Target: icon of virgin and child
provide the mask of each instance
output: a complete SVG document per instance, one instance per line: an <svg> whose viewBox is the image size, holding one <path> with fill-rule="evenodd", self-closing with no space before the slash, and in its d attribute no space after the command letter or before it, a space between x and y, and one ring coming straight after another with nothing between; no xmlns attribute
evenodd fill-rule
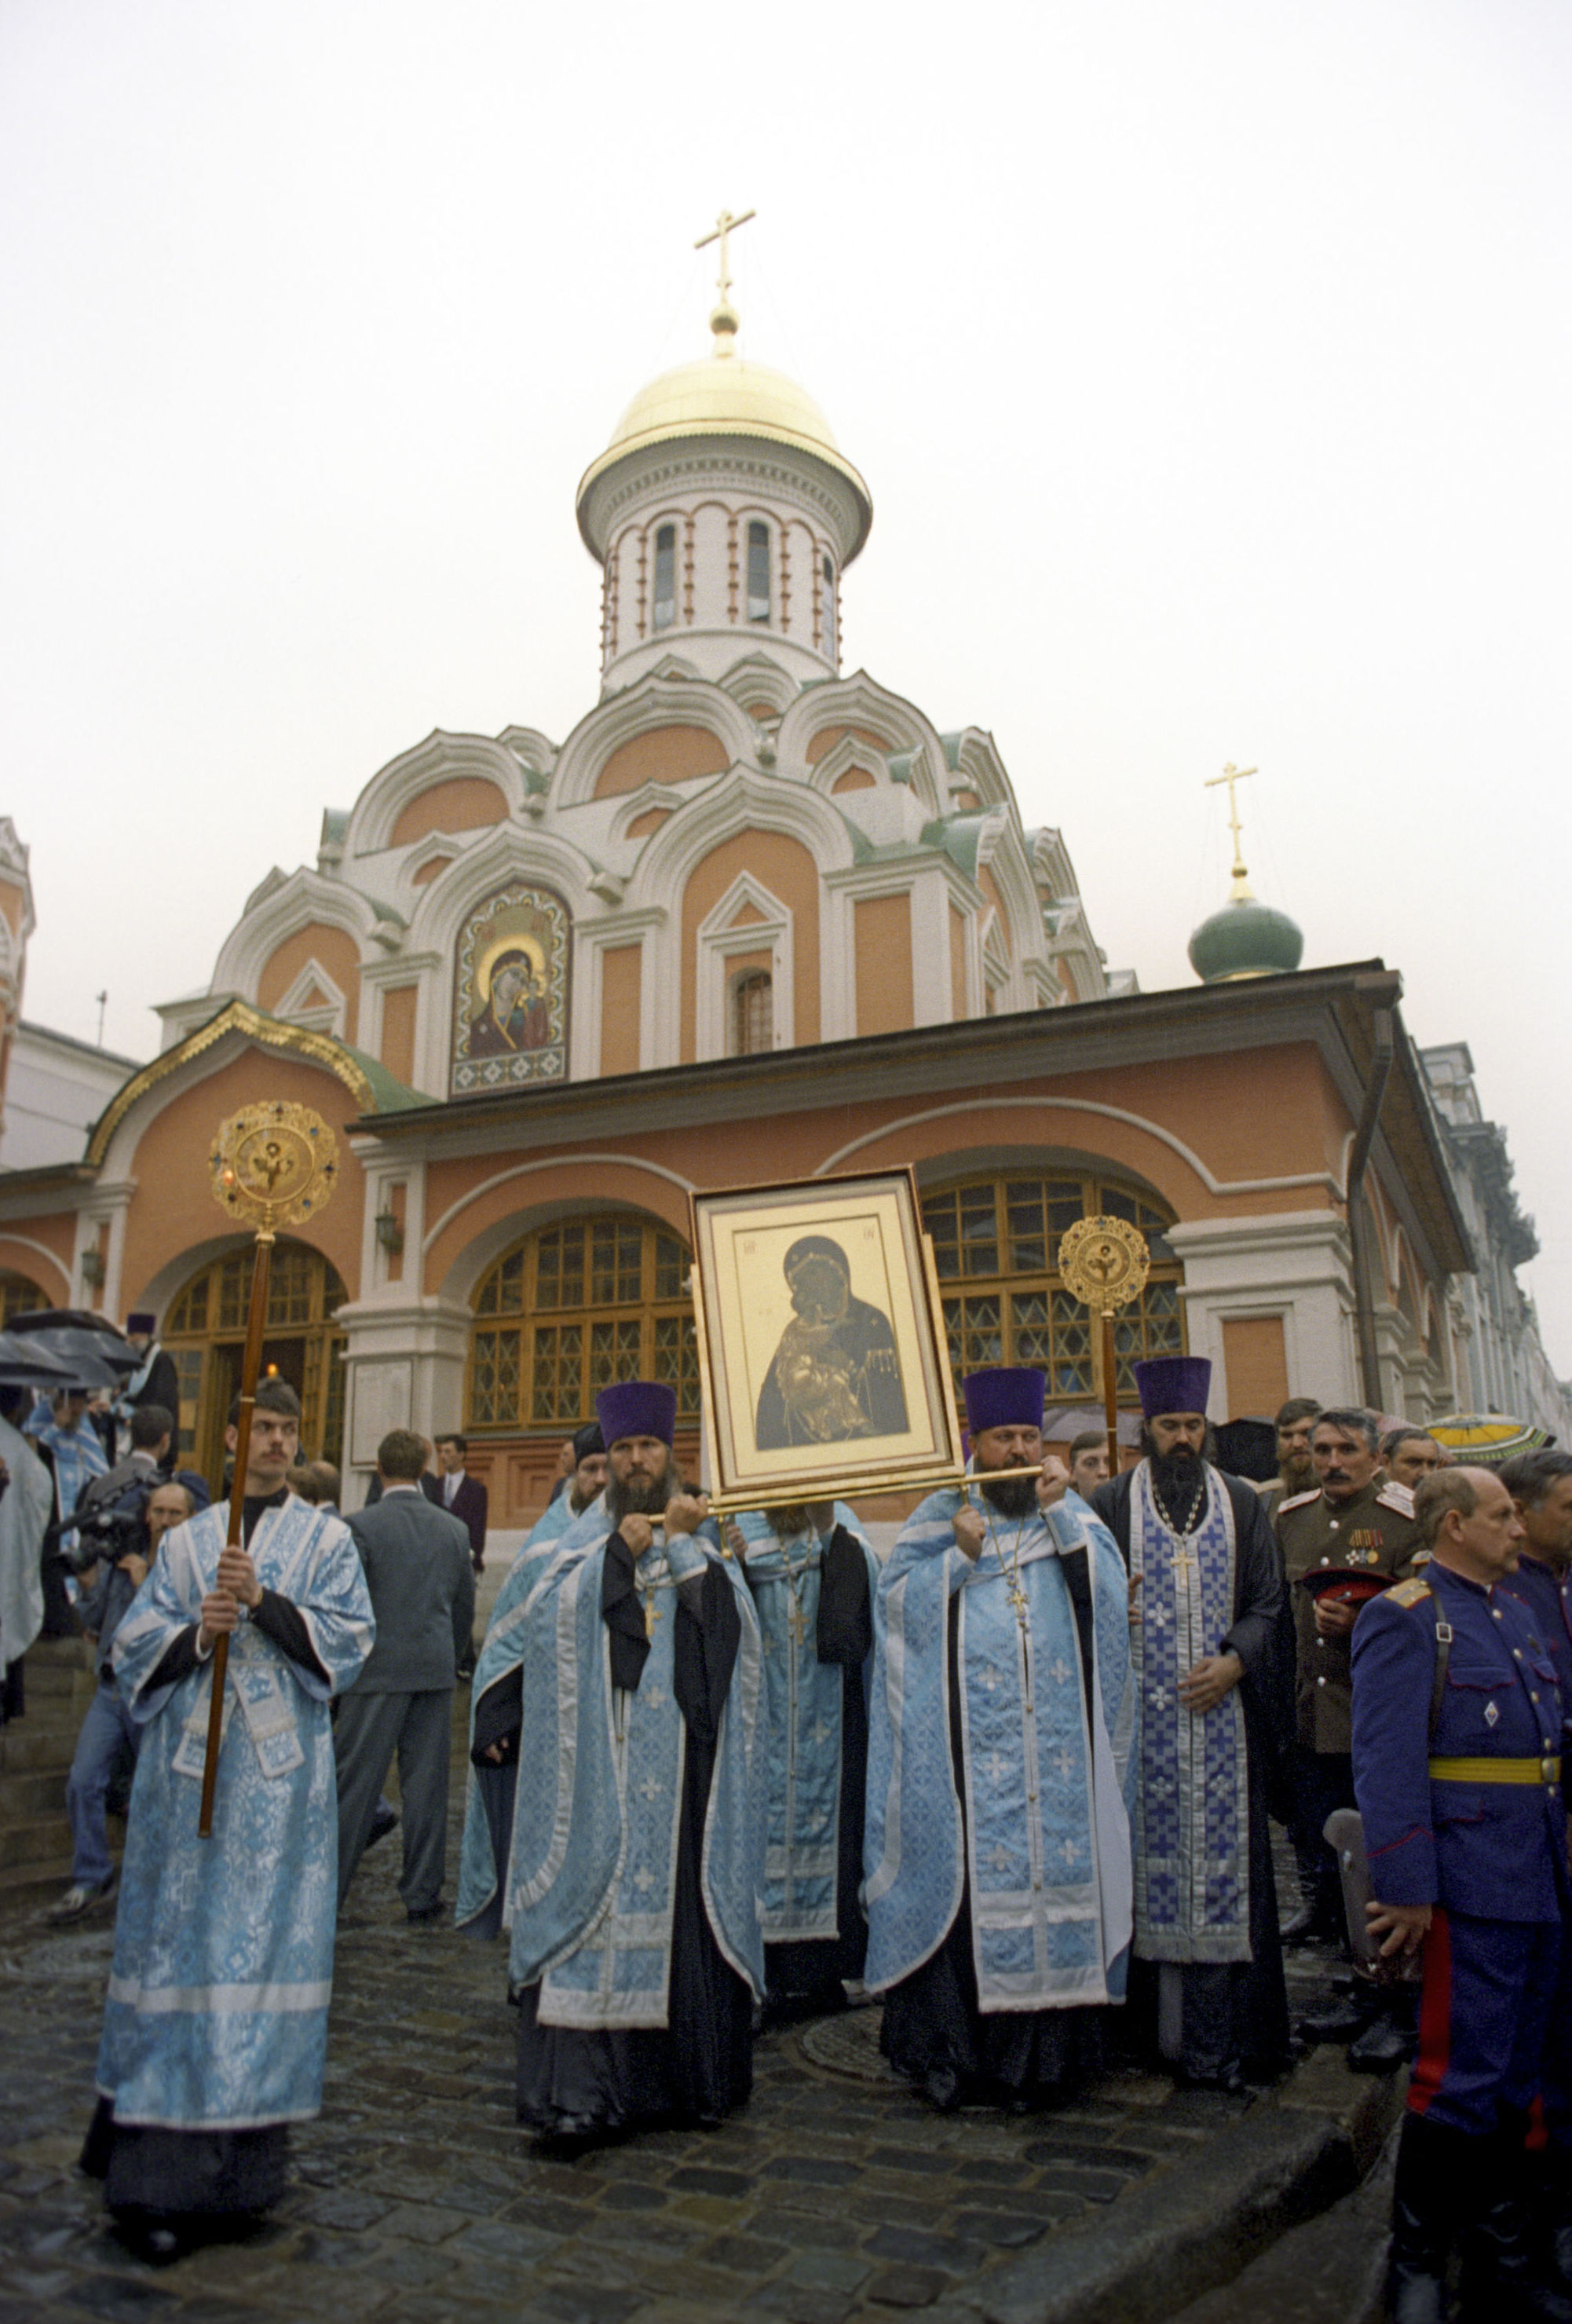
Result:
<svg viewBox="0 0 1572 2324"><path fill-rule="evenodd" d="M544 1048L550 1040L550 1010L543 951L527 939L510 944L495 953L477 980L479 1006L469 1028L467 1054L471 1059L512 1055Z"/></svg>
<svg viewBox="0 0 1572 2324"><path fill-rule="evenodd" d="M909 1427L897 1347L886 1314L851 1292L851 1269L841 1244L825 1234L813 1233L797 1238L786 1251L783 1267L793 1308L760 1389L756 1414L756 1445L761 1451L906 1434Z"/></svg>

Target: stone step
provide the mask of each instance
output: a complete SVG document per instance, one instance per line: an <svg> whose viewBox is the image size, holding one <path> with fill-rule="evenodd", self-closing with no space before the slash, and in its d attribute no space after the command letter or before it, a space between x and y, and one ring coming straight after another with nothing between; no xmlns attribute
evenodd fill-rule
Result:
<svg viewBox="0 0 1572 2324"><path fill-rule="evenodd" d="M72 1843L69 1823L62 1810L53 1814L34 1814L8 1821L0 1831L0 1872L60 1857L63 1852L69 1858Z"/></svg>
<svg viewBox="0 0 1572 2324"><path fill-rule="evenodd" d="M0 1831L32 1816L58 1814L63 1805L64 1773L53 1767L37 1771L0 1775Z"/></svg>
<svg viewBox="0 0 1572 2324"><path fill-rule="evenodd" d="M50 1769L63 1772L69 1766L80 1724L78 1718L65 1712L45 1716L31 1710L24 1718L0 1729L0 1776Z"/></svg>
<svg viewBox="0 0 1572 2324"><path fill-rule="evenodd" d="M69 1851L0 1871L0 1921L11 1915L33 1914L64 1892L72 1881L73 1861Z"/></svg>

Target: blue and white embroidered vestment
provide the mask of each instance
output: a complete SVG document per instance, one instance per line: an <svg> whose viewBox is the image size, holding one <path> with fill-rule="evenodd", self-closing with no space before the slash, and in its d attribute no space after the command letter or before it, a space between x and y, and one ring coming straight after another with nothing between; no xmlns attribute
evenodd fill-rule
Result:
<svg viewBox="0 0 1572 2324"><path fill-rule="evenodd" d="M657 1537L635 1571L657 1618L637 1690L613 1687L602 1586L611 1517L600 1504L570 1529L529 1597L521 1627L519 1775L502 1924L510 1929L510 1979L515 1989L538 1982L538 2023L588 2029L666 2027L686 1727L673 1688L676 1589L712 1563L736 1595L741 1633L717 1735L699 1868L702 1898L712 1933L726 1963L761 1997L765 1968L759 1915L765 1820L765 1725L759 1634L749 1595L734 1563L694 1536Z"/></svg>
<svg viewBox="0 0 1572 2324"><path fill-rule="evenodd" d="M477 1711L489 1690L519 1666L522 1654L523 1618L529 1596L562 1547L568 1534L582 1526L585 1540L597 1538L593 1519L603 1505L601 1496L575 1517L569 1503L569 1488L550 1505L519 1551L499 1592L474 1671L471 1691L470 1744L473 1751ZM515 1769L481 1770L472 1764L469 1774L455 1914L455 1925L489 1939L496 1935L500 1923L499 1895L505 1884L507 1845L498 1848L493 1821L504 1818L511 1830Z"/></svg>
<svg viewBox="0 0 1572 2324"><path fill-rule="evenodd" d="M1095 2004L1124 1997L1131 1927L1130 1819L1135 1720L1126 1578L1114 1538L1076 1495L1019 1521L982 1506L991 1536L975 1566L956 1546L951 1524L962 1497L951 1489L931 1495L908 1521L880 1578L869 1752L865 1895L869 1924L867 1984L882 1991L911 1974L940 1949L961 1905L963 1875L969 1883L973 1959L982 2014ZM1089 1702L1075 1616L1059 1557L1080 1546L1088 1552L1094 1647ZM956 1599L964 1806L954 1790L947 1627ZM1026 1618L1017 1620L1008 1565L1016 1571Z"/></svg>
<svg viewBox="0 0 1572 2324"><path fill-rule="evenodd" d="M1168 1524L1153 1496L1149 1464L1142 1462L1133 1476L1130 1509L1130 1572L1142 1579L1132 1647L1140 1697L1141 1767L1135 1831L1135 1952L1140 1959L1169 1963L1246 1961L1251 1960L1247 1751L1243 1690L1236 1686L1205 1714L1194 1714L1178 1702L1178 1681L1202 1657L1218 1654L1235 1622L1237 1552L1232 1500L1216 1471L1206 1465L1207 1502L1197 1529L1181 1537Z"/></svg>
<svg viewBox="0 0 1572 2324"><path fill-rule="evenodd" d="M762 1913L767 1943L835 1938L838 1932L838 1869L842 1781L843 1666L820 1661L816 1646L823 1552L812 1529L782 1542L767 1513L744 1512L737 1521L744 1538L747 1578L759 1621L768 1720L768 1820ZM853 1536L866 1562L870 1591L878 1590L878 1563L850 1508L835 1503L834 1520Z"/></svg>
<svg viewBox="0 0 1572 2324"><path fill-rule="evenodd" d="M355 1678L374 1641L375 1621L354 1539L342 1519L293 1499L260 1516L248 1545L260 1582L297 1608L327 1681L296 1663L244 1618L232 1635L212 1837L196 1837L211 1691L210 1659L170 1686L149 1684L171 1642L198 1619L225 1543L228 1507L221 1502L164 1536L151 1573L117 1629L112 1652L117 1683L134 1719L145 1725L129 1826L97 2081L123 2125L229 2132L307 2118L319 2111L332 1971L336 1889L337 1815L329 1698Z"/></svg>

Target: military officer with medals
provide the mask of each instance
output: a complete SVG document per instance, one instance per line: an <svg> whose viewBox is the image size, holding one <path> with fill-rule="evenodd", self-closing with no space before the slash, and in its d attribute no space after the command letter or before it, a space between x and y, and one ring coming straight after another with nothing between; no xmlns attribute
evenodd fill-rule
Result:
<svg viewBox="0 0 1572 2324"><path fill-rule="evenodd" d="M1344 1930L1341 1886L1336 1858L1322 1838L1326 1821L1338 1808L1352 1807L1350 1641L1360 1608L1340 1593L1292 1586L1312 1572L1347 1568L1390 1582L1409 1574L1418 1542L1411 1495L1379 1474L1379 1434L1375 1419L1361 1408L1323 1410L1310 1435L1310 1455L1318 1480L1316 1489L1287 1498L1279 1507L1275 1522L1293 1608L1296 1637L1294 1794L1293 1838L1301 1888L1301 1910L1283 1929L1288 1941L1341 1941ZM1327 2040L1361 2032L1359 2026L1334 2027L1329 2024L1310 2029Z"/></svg>
<svg viewBox="0 0 1572 2324"><path fill-rule="evenodd" d="M1564 1714L1556 1664L1542 1622L1513 1585L1524 1529L1503 1482L1486 1470L1458 1467L1425 1477L1414 1496L1420 1541L1430 1554L1420 1573L1384 1592L1361 1611L1352 1644L1352 1761L1374 1899L1366 1908L1370 1932L1393 1963L1424 1949L1420 2052L1407 2097L1396 2166L1387 2312L1401 2324L1439 2324L1448 2312L1446 2266L1454 2234L1463 2242L1465 2316L1572 2319L1572 2303L1533 2247L1523 2142L1540 2082L1562 1950L1568 1882L1561 1767Z"/></svg>

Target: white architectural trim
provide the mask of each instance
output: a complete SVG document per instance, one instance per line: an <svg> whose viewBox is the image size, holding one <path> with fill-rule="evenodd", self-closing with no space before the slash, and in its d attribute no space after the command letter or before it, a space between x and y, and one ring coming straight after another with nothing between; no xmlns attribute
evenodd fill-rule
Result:
<svg viewBox="0 0 1572 2324"><path fill-rule="evenodd" d="M464 1211L495 1188L512 1180L565 1167L594 1167L613 1166L643 1172L675 1185L685 1194L694 1191L694 1182L664 1166L630 1155L603 1151L556 1155L513 1166L485 1179L455 1201L427 1231L421 1247L423 1257L429 1254L446 1230Z"/></svg>
<svg viewBox="0 0 1572 2324"><path fill-rule="evenodd" d="M825 726L841 724L859 726L880 738L886 754L915 752L915 786L930 817L949 811L948 772L942 740L928 720L908 701L883 687L860 669L837 680L818 684L797 696L782 718L777 742L782 765L807 768L807 745Z"/></svg>
<svg viewBox="0 0 1572 2324"><path fill-rule="evenodd" d="M639 1060L641 1071L663 1053L658 1045L665 1033L662 1001L670 1008L670 1056L676 1056L677 996L661 990L673 982L657 974L652 965L659 953L668 914L651 908L632 912L622 908L595 922L575 928L574 1009L575 1024L582 1028L582 1045L575 1038L575 1049L585 1060L581 1079L603 1075L604 954L610 949L637 946L640 954Z"/></svg>
<svg viewBox="0 0 1572 2324"><path fill-rule="evenodd" d="M404 807L442 780L478 778L492 783L504 801L504 820L521 813L525 792L524 771L518 753L505 742L473 733L451 733L437 728L421 742L392 761L373 775L351 812L344 840L345 859L381 853L394 845L392 834ZM434 832L406 844L423 847L439 836Z"/></svg>
<svg viewBox="0 0 1572 2324"><path fill-rule="evenodd" d="M824 1176L854 1154L901 1132L931 1120L959 1116L975 1116L979 1111L1018 1110L1078 1112L1119 1121L1147 1133L1167 1147L1190 1169L1210 1194L1222 1198L1251 1194L1322 1188L1340 1197L1342 1190L1328 1174L1320 1172L1231 1181L1219 1180L1196 1153L1163 1126L1129 1111L1095 1101L1043 1094L1040 1096L994 1096L946 1104L905 1114L844 1144L814 1166L813 1176Z"/></svg>
<svg viewBox="0 0 1572 2324"><path fill-rule="evenodd" d="M554 804L561 809L591 802L602 769L616 749L639 736L678 724L693 724L714 734L729 762L751 758L758 742L758 727L727 692L705 680L650 673L600 701L569 733L558 757L554 781Z"/></svg>
<svg viewBox="0 0 1572 2324"><path fill-rule="evenodd" d="M224 942L211 980L210 995L234 993L256 1004L262 973L274 952L291 936L314 925L328 926L349 936L363 955L377 925L369 899L340 879L328 879L303 865L260 899L248 902L242 918Z"/></svg>
<svg viewBox="0 0 1572 2324"><path fill-rule="evenodd" d="M0 1240L37 1255L54 1269L66 1289L69 1297L73 1288L72 1270L57 1254L34 1238L17 1233L0 1221Z"/></svg>
<svg viewBox="0 0 1572 2324"><path fill-rule="evenodd" d="M785 1049L795 1045L793 918L789 908L750 874L741 872L696 931L695 993L695 1058L699 1063L730 1055L730 961L740 955L768 951L771 958L773 1047ZM760 917L735 928L731 924L738 913L750 906Z"/></svg>
<svg viewBox="0 0 1572 2324"><path fill-rule="evenodd" d="M308 1029L325 1032L343 1040L345 1035L346 999L339 984L312 955L270 1013ZM316 988L323 996L321 1002L307 1007L307 997Z"/></svg>

